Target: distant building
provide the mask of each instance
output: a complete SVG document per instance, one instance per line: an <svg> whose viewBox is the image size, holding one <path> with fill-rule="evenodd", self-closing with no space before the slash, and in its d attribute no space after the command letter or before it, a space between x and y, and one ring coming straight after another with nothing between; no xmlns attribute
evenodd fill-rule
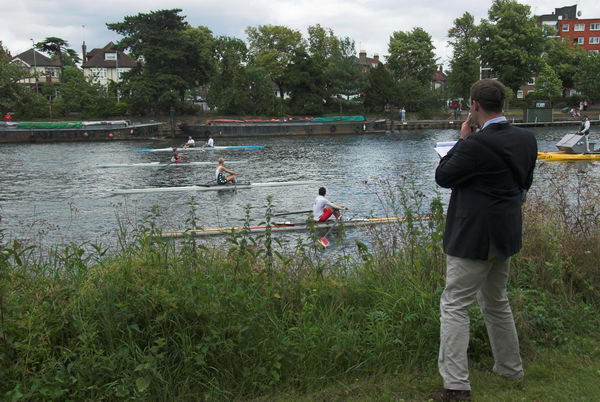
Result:
<svg viewBox="0 0 600 402"><path fill-rule="evenodd" d="M581 19L563 20L559 22L559 36L564 40L570 40L576 45L582 46L585 49L591 53L598 54L600 53L600 18L596 18L592 19Z"/></svg>
<svg viewBox="0 0 600 402"><path fill-rule="evenodd" d="M108 85L109 82L120 82L122 74L129 71L137 65L137 61L132 58L123 52L114 48L114 44L110 41L104 48L97 48L93 49L89 52L86 51L85 41L82 46L83 61L82 66L85 77L91 78L102 85Z"/></svg>
<svg viewBox="0 0 600 402"><path fill-rule="evenodd" d="M553 26L557 32L557 36L565 40L570 40L576 45L580 46L592 53L596 54L600 53L600 18L584 19L580 19L581 11L577 12L577 5L557 8L552 14L541 15L537 17L539 22L543 24Z"/></svg>
<svg viewBox="0 0 600 402"><path fill-rule="evenodd" d="M367 54L365 50L360 50L359 54L358 63L362 72L367 72L372 68L374 68L378 66L380 62L378 54L374 54L372 58L371 57L367 57Z"/></svg>
<svg viewBox="0 0 600 402"><path fill-rule="evenodd" d="M18 81L19 83L31 86L32 88L41 83L58 83L60 80L61 62L58 60L53 60L32 48L12 58L11 63L16 64L27 73L29 77Z"/></svg>
<svg viewBox="0 0 600 402"><path fill-rule="evenodd" d="M443 71L443 69L442 65L439 65L438 70L435 71L433 75L432 80L432 89L436 90L441 89L439 90L443 90L446 88L446 84L447 76Z"/></svg>

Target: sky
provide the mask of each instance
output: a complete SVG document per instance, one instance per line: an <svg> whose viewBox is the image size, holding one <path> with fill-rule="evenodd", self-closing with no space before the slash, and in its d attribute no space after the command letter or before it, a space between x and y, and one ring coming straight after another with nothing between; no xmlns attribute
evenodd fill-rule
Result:
<svg viewBox="0 0 600 402"><path fill-rule="evenodd" d="M308 26L317 24L332 29L336 36L348 36L355 41L357 50L364 49L370 57L378 53L383 59L386 54L390 35L396 31L409 31L416 27L421 27L431 35L438 63L447 66L452 55L447 43L447 33L454 20L467 11L476 17L476 22L486 17L493 0L454 0L450 1L430 0L409 1L403 0L170 0L0 0L0 13L2 20L0 27L0 41L15 55L30 48L32 38L36 43L50 36L56 36L68 41L72 48L81 53L81 44L84 39L88 49L102 47L110 41L118 41L120 36L106 28L106 23L119 22L126 16L162 9L180 8L188 23L193 26L207 26L216 36L225 35L246 40L245 30L248 26L267 25L284 25L300 31L306 39ZM520 3L529 5L535 15L552 13L554 8L577 4L582 18L600 18L600 0L563 1L545 0L521 0Z"/></svg>

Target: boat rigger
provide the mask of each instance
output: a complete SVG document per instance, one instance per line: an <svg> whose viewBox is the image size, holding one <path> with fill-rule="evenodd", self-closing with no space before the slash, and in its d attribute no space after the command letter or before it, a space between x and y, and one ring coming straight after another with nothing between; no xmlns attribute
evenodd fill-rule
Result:
<svg viewBox="0 0 600 402"><path fill-rule="evenodd" d="M188 166L201 166L214 165L216 162L210 162L173 162L169 163L161 162L134 163L117 164L113 164L99 165L95 167L99 168L113 168L136 167L165 167ZM227 161L228 164L242 164L247 163L247 161Z"/></svg>
<svg viewBox="0 0 600 402"><path fill-rule="evenodd" d="M245 146L242 145L238 146L224 146L202 147L193 147L187 148L181 147L177 147L180 152L193 151L202 151L221 150L250 150L263 149L266 147L263 145ZM169 148L149 149L134 149L133 152L172 152L174 147L167 147Z"/></svg>
<svg viewBox="0 0 600 402"><path fill-rule="evenodd" d="M242 183L221 185L213 184L175 187L162 187L133 189L117 189L111 191L114 195L128 194L162 192L174 192L197 191L212 191L235 190L256 188L263 187L297 186L306 185L313 185L317 182L309 181L291 181L287 182L275 182L253 183Z"/></svg>
<svg viewBox="0 0 600 402"><path fill-rule="evenodd" d="M162 237L171 238L190 236L205 236L226 235L235 232L246 230L251 233L261 233L269 229L275 232L284 232L303 231L308 229L309 224L305 222L294 223L288 222L280 222L269 225L258 225L246 227L242 226L222 227L202 229L167 231L162 233ZM360 227L384 224L398 223L406 220L406 217L382 217L378 218L365 218L345 220L342 223L344 227ZM314 228L330 228L337 222L333 220L322 223L314 223ZM427 216L420 216L418 217L413 217L413 219L427 219Z"/></svg>

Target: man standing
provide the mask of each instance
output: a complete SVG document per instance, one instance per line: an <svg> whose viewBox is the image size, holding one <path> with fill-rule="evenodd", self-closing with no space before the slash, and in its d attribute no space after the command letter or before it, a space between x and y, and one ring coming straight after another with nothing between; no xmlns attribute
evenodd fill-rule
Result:
<svg viewBox="0 0 600 402"><path fill-rule="evenodd" d="M446 285L440 301L441 321L438 367L444 383L443 400L470 400L470 388L467 355L469 340L469 306L477 299L485 321L495 362L493 369L495 373L506 378L517 379L524 376L518 338L506 291L510 257L520 250L522 243L522 225L521 206L526 192L532 183L537 154L537 141L530 131L512 126L502 114L502 108L505 98L505 86L497 80L485 79L477 82L471 87L470 116L462 125L458 142L441 160L436 172L436 181L441 187L452 188L444 235L444 249L447 256ZM482 127L480 131L475 131L476 126Z"/></svg>
<svg viewBox="0 0 600 402"><path fill-rule="evenodd" d="M315 200L313 207L313 215L315 220L319 222L324 222L328 220L333 214L336 219L340 219L340 214L339 210L347 208L342 205L337 205L331 202L323 196L327 195L326 194L326 189L322 186L318 191L318 195Z"/></svg>
<svg viewBox="0 0 600 402"><path fill-rule="evenodd" d="M586 151L590 153L589 144L589 140L588 138L590 130L590 126L591 124L589 120L588 116L584 116L581 123L579 134L583 135L585 140L586 147Z"/></svg>

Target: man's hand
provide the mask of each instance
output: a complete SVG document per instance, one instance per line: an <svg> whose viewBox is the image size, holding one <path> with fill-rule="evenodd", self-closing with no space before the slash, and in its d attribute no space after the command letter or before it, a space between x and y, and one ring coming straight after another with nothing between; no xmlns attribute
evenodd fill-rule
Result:
<svg viewBox="0 0 600 402"><path fill-rule="evenodd" d="M469 113L466 120L462 123L460 133L460 139L464 139L466 138L470 135L475 132L474 128L476 124L475 123L472 119L471 114Z"/></svg>

